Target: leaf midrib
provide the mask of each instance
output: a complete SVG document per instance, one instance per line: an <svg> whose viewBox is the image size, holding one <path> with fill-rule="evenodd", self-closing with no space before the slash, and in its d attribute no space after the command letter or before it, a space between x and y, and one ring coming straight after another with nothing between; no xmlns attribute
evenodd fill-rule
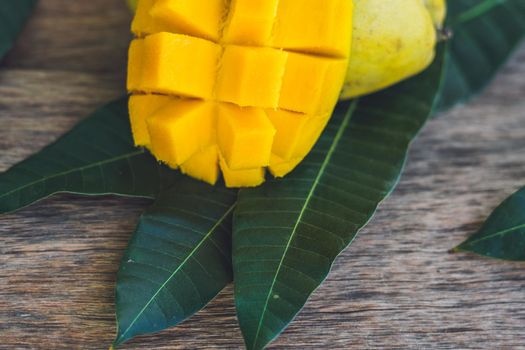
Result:
<svg viewBox="0 0 525 350"><path fill-rule="evenodd" d="M141 310L122 334L115 340L114 345L119 345L126 335L144 313L147 308L148 308L158 295L186 264L195 254L200 248L207 240L222 224L235 208L236 204L235 202L218 221L214 225L206 234L201 240L195 247L166 280L158 289Z"/></svg>
<svg viewBox="0 0 525 350"><path fill-rule="evenodd" d="M459 15L455 21L454 20L453 26L465 23L469 21L477 18L489 12L494 8L498 6L506 4L509 1L505 0L486 0L481 3L471 8Z"/></svg>
<svg viewBox="0 0 525 350"><path fill-rule="evenodd" d="M299 225L302 221L302 219L310 202L331 159L333 154L349 124L351 118L357 106L358 100L355 100L349 108L342 122L330 148L316 177L298 217L284 251L280 261L270 288L266 298L265 304L262 311L261 316L253 342L253 346L256 347L264 319L267 312L269 302L278 277L284 262L285 258L297 231Z"/></svg>
<svg viewBox="0 0 525 350"><path fill-rule="evenodd" d="M489 235L480 238L469 242L468 241L466 245L474 245L480 242L491 239L495 237L504 235L521 229L525 229L525 224L521 224L517 226L516 226L500 231L498 231Z"/></svg>
<svg viewBox="0 0 525 350"><path fill-rule="evenodd" d="M95 167L100 166L121 160L130 158L139 155L144 154L144 150L140 150L112 158L80 167L75 168L55 174L51 176L40 178L39 179L18 187L1 195L0 196L0 200L16 192L27 188L42 182L52 179L60 177L71 174L71 173L81 171Z"/></svg>

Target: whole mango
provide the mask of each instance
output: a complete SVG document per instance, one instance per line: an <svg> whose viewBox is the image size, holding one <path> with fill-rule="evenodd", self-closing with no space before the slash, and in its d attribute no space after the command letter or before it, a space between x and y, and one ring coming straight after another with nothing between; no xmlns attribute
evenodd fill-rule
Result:
<svg viewBox="0 0 525 350"><path fill-rule="evenodd" d="M437 37L437 30L444 21L446 5L444 0L354 0L354 14L353 41L346 81L341 94L341 98L350 98L378 91L399 82L424 70L434 60Z"/></svg>

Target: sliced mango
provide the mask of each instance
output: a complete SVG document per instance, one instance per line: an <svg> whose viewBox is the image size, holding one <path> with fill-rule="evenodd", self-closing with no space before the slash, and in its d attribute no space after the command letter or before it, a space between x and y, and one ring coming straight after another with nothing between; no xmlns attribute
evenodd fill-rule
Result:
<svg viewBox="0 0 525 350"><path fill-rule="evenodd" d="M163 32L150 35L144 39L142 62L143 73L140 87L141 91L208 99L212 98L217 66L221 51L221 47L207 40L184 35Z"/></svg>
<svg viewBox="0 0 525 350"><path fill-rule="evenodd" d="M284 0L279 3L274 32L273 46L300 52L305 52L313 54L340 57L348 57L351 47L353 8L353 1L349 0Z"/></svg>
<svg viewBox="0 0 525 350"><path fill-rule="evenodd" d="M140 91L142 83L143 66L144 46L144 40L136 39L131 42L128 55L128 61L127 84L127 90L131 92L135 92Z"/></svg>
<svg viewBox="0 0 525 350"><path fill-rule="evenodd" d="M340 88L343 84L348 62L344 59L338 59L294 53L290 53L283 78L281 94L279 104L281 108L308 114L319 114L328 113L332 111L338 99Z"/></svg>
<svg viewBox="0 0 525 350"><path fill-rule="evenodd" d="M270 157L275 130L272 124L268 119L264 110L251 107L244 108L228 104L220 104L219 107L217 131L218 133L218 144L229 168L233 170L241 170L253 168L261 168L269 165Z"/></svg>
<svg viewBox="0 0 525 350"><path fill-rule="evenodd" d="M329 116L315 116L292 112L284 110L268 110L267 114L276 131L272 148L272 153L285 160L289 160L297 158L304 158L309 152L320 135L329 119Z"/></svg>
<svg viewBox="0 0 525 350"><path fill-rule="evenodd" d="M179 99L172 101L154 113L146 120L151 141L150 146L151 150L159 160L165 162L171 166L177 166L183 164L195 154L207 147L212 145L212 140L214 140L215 114L215 104L198 100ZM188 130L192 130L192 135L188 135Z"/></svg>
<svg viewBox="0 0 525 350"><path fill-rule="evenodd" d="M136 145L148 147L158 160L189 175L212 184L216 183L219 169L228 187L256 186L265 181L265 167L276 176L283 176L294 169L310 151L324 128L333 110L343 84L351 46L352 14L352 0L139 0L138 9L131 29L138 38L131 43L129 54L128 89L133 95L130 101L130 117Z"/></svg>
<svg viewBox="0 0 525 350"><path fill-rule="evenodd" d="M285 73L286 62L288 57L288 53L271 48L247 47L231 45L225 48L220 71L219 72L217 83L217 99L221 101L230 102L242 106L252 106L266 108L277 108L279 103L282 80Z"/></svg>
<svg viewBox="0 0 525 350"><path fill-rule="evenodd" d="M157 21L163 25L170 31L176 33L182 33L204 38L215 41L219 40L221 21L226 5L225 0L157 0L151 8L149 13L153 20Z"/></svg>
<svg viewBox="0 0 525 350"><path fill-rule="evenodd" d="M271 39L279 2L279 0L232 0L230 6L230 17L225 29L222 40L226 44L231 44L257 46L269 46Z"/></svg>
<svg viewBox="0 0 525 350"><path fill-rule="evenodd" d="M270 164L268 168L270 172L273 176L277 178L281 178L285 176L295 169L301 162L304 158L297 158L289 160L285 160L278 156L272 153Z"/></svg>
<svg viewBox="0 0 525 350"><path fill-rule="evenodd" d="M139 37L158 32L166 31L162 24L154 20L150 13L151 9L157 0L139 0L137 6L136 13L132 23L131 29L132 33Z"/></svg>
<svg viewBox="0 0 525 350"><path fill-rule="evenodd" d="M180 166L181 171L185 174L213 185L217 182L219 175L219 158L217 146L213 145L195 154Z"/></svg>
<svg viewBox="0 0 525 350"><path fill-rule="evenodd" d="M228 166L224 158L220 155L220 166L224 179L224 181L227 187L237 188L244 187L255 187L261 185L265 180L265 172L264 168L255 168L243 170L231 170Z"/></svg>
<svg viewBox="0 0 525 350"><path fill-rule="evenodd" d="M129 100L129 107L132 130L133 135L136 146L149 146L150 142L150 136L146 120L158 110L165 105L166 105L174 98L162 95L132 95Z"/></svg>

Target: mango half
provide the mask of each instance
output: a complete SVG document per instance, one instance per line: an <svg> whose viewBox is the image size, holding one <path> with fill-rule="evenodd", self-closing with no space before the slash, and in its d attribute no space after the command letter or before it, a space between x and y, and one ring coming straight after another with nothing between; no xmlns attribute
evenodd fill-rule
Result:
<svg viewBox="0 0 525 350"><path fill-rule="evenodd" d="M135 37L129 49L128 90L131 94L129 105L131 123L135 144L149 149L158 160L195 178L215 185L221 172L228 187L244 187L257 186L264 182L267 168L274 176L281 177L292 171L311 150L331 116L344 82L352 45L353 1L346 0L139 0L132 28Z"/></svg>

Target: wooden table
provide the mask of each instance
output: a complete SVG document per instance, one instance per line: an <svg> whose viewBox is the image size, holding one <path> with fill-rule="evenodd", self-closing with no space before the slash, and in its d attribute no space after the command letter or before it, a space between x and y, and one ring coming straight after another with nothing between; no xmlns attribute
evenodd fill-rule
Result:
<svg viewBox="0 0 525 350"><path fill-rule="evenodd" d="M525 51L523 47L487 92L468 106L457 109L431 122L413 147L407 169L399 187L350 249L339 258L329 279L315 294L295 322L273 345L275 349L525 349L525 264L493 261L473 256L447 254L449 250L478 228L485 218L498 203L525 183ZM150 202L111 197L87 198L70 195L60 195L10 215L0 217L0 349L106 349L114 335L114 286L118 263L139 215ZM123 93L128 35L129 14L122 0L41 0L34 16L14 50L0 68L0 172L59 137L94 108ZM227 288L209 307L179 327L154 336L143 337L127 345L124 349L241 349L243 341L236 324L231 288Z"/></svg>

